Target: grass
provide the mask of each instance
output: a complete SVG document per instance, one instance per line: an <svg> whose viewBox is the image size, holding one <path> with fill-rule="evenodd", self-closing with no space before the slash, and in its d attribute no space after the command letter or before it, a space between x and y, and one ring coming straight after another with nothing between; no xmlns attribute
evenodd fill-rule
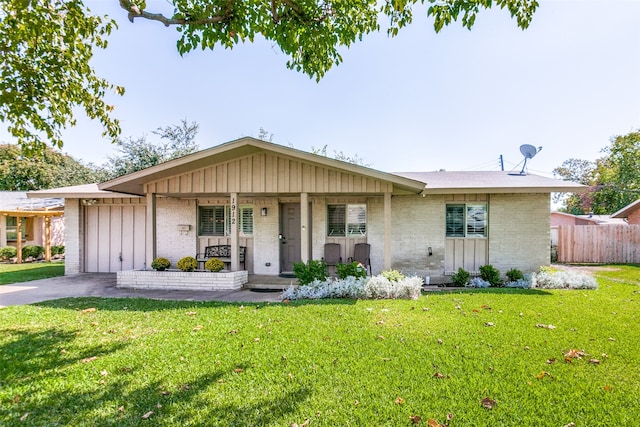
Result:
<svg viewBox="0 0 640 427"><path fill-rule="evenodd" d="M46 262L15 264L0 264L0 285L22 282L60 276L64 275L64 261L58 261L56 262Z"/></svg>
<svg viewBox="0 0 640 427"><path fill-rule="evenodd" d="M0 425L40 426L59 425L84 426L118 425L191 426L287 426L310 419L309 426L412 426L411 416L422 417L421 426L433 418L443 425L451 413L450 426L563 426L573 421L577 426L636 425L640 414L640 267L616 266L598 273L600 288L595 291L555 291L492 289L429 294L416 301L351 301L341 300L260 305L87 298L62 300L0 309ZM574 348L588 354L565 362L564 355ZM485 397L498 403L491 410L480 405Z"/></svg>

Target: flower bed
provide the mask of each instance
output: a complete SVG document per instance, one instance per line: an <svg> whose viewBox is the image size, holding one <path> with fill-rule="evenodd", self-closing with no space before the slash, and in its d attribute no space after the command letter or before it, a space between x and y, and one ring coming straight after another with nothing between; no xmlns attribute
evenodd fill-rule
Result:
<svg viewBox="0 0 640 427"><path fill-rule="evenodd" d="M134 270L132 271L121 271L117 272L117 287L121 288L144 289L181 290L240 290L244 284L248 282L248 274L247 270L231 272L183 272L178 270L160 271Z"/></svg>

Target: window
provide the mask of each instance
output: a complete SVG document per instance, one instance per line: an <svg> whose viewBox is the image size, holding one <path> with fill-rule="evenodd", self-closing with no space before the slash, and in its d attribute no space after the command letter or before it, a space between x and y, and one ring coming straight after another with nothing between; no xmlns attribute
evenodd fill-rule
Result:
<svg viewBox="0 0 640 427"><path fill-rule="evenodd" d="M199 231L199 235L218 236L227 236L231 234L231 223L230 219L231 215L229 204L224 206L200 206L198 215ZM253 207L249 206L241 206L239 209L239 230L242 235L253 235Z"/></svg>
<svg viewBox="0 0 640 427"><path fill-rule="evenodd" d="M6 241L17 241L17 217L6 216ZM28 227L33 228L33 220L30 218L22 218L22 231L21 235L24 242L30 234L26 231Z"/></svg>
<svg viewBox="0 0 640 427"><path fill-rule="evenodd" d="M328 205L327 216L327 236L366 236L366 204L336 204L334 205Z"/></svg>
<svg viewBox="0 0 640 427"><path fill-rule="evenodd" d="M487 237L487 205L483 204L457 204L446 206L446 237Z"/></svg>

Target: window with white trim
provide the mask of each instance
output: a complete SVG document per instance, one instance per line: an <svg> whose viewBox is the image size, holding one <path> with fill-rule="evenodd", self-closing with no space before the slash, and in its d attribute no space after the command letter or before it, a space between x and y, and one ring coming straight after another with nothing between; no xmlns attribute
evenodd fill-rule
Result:
<svg viewBox="0 0 640 427"><path fill-rule="evenodd" d="M446 237L467 237L472 238L483 237L487 237L487 228L488 210L486 204L450 204L446 206Z"/></svg>
<svg viewBox="0 0 640 427"><path fill-rule="evenodd" d="M367 225L366 222L366 204L329 204L327 207L327 235L339 237L352 236L366 236Z"/></svg>
<svg viewBox="0 0 640 427"><path fill-rule="evenodd" d="M198 234L202 236L229 236L231 233L231 220L230 222L231 212L230 205L221 205L219 206L199 206L198 219ZM241 235L249 236L253 234L253 206L239 206L239 231Z"/></svg>

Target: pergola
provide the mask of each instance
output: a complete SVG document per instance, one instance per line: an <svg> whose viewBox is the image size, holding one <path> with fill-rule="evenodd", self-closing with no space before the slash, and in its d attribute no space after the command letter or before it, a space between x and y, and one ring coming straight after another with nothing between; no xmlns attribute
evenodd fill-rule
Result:
<svg viewBox="0 0 640 427"><path fill-rule="evenodd" d="M17 240L16 244L17 254L17 263L22 263L22 234L21 232L23 220L30 217L43 217L44 222L45 244L45 259L47 262L51 260L51 218L64 215L64 210L50 210L45 208L40 210L25 210L21 209L11 210L0 210L0 215L15 217L17 218Z"/></svg>

